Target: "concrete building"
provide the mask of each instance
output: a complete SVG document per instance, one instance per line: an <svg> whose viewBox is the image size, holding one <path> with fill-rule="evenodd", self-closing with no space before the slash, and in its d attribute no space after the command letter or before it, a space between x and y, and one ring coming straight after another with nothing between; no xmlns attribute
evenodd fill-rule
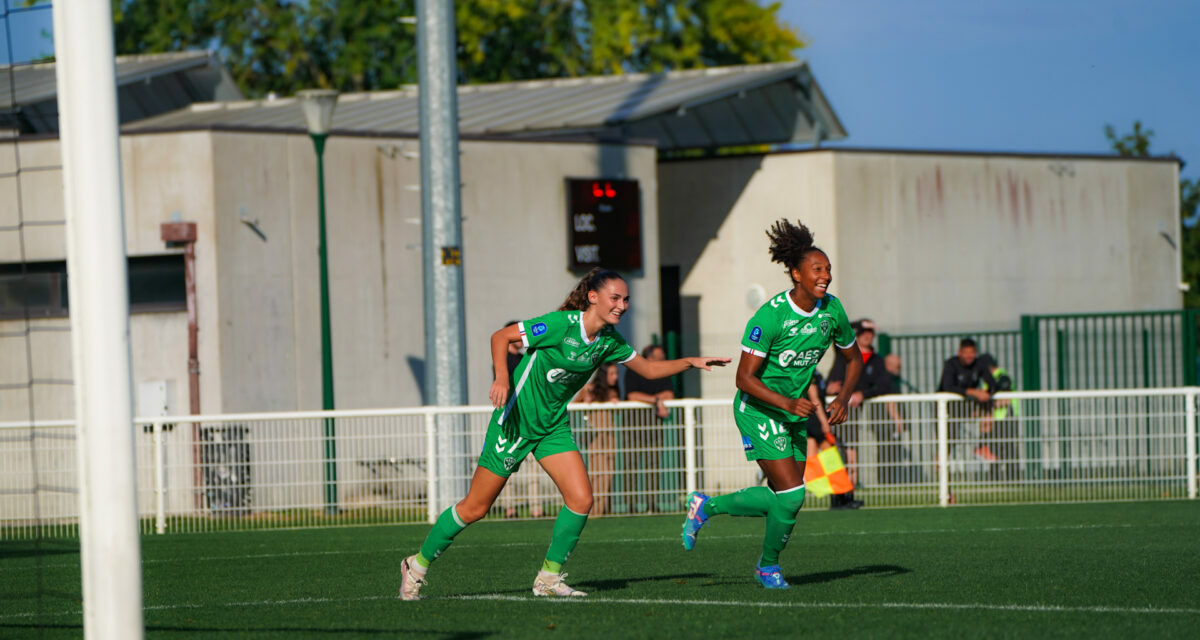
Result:
<svg viewBox="0 0 1200 640"><path fill-rule="evenodd" d="M866 316L893 333L976 331L1018 328L1021 314L1178 309L1182 303L1177 159L1167 158L950 153L832 149L659 163L661 260L665 270L678 270L680 323L687 351L735 355L747 320L765 298L791 286L783 268L770 262L764 231L781 217L805 222L831 260L834 278L830 291L842 300L852 318ZM728 370L694 379L693 385L706 397L732 393L734 372Z"/></svg>
<svg viewBox="0 0 1200 640"><path fill-rule="evenodd" d="M159 226L174 219L195 222L201 407L203 413L312 409L321 407L315 155L306 134L191 131L122 136L127 251L131 258L179 253L163 244ZM417 148L415 139L336 136L329 140L325 155L335 386L338 409L420 405L424 350L420 252L419 164L404 153ZM568 269L567 222L563 204L566 177L610 175L616 160L643 191L643 261L657 266L656 154L652 146L556 142L463 140L463 236L469 388L472 402L484 403L491 378L487 340L506 320L536 316L557 307L579 278ZM70 339L65 316L36 319L27 344L21 320L0 321L3 349L0 372L6 382L27 379L27 363L31 361L36 419L68 418L72 414ZM175 310L141 312L135 307L131 322L135 383L170 381L173 413L187 412L187 317L177 304ZM39 220L62 220L60 174L55 169L22 175L25 213ZM65 251L62 227L26 227L24 257L30 263L62 261ZM661 324L657 304L635 305L620 328L634 344L646 343ZM30 416L28 387L12 385L0 390L0 420L24 420ZM21 142L20 155L25 163L58 164L57 140ZM627 275L634 300L659 300L657 269ZM21 254L13 233L0 249L7 259ZM6 209L7 223L15 222L15 209Z"/></svg>

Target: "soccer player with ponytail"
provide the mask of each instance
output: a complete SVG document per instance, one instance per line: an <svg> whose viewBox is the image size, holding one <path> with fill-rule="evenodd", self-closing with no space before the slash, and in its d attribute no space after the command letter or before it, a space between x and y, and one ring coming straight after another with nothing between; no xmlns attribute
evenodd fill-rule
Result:
<svg viewBox="0 0 1200 640"><path fill-rule="evenodd" d="M806 226L781 219L767 233L772 261L785 265L793 287L772 297L754 315L746 326L736 378L737 390L734 401L734 414L747 459L758 463L770 487L753 486L731 494L710 497L698 492L689 493L682 535L684 549L693 549L699 531L710 517L720 514L765 517L766 529L761 553L754 575L765 588L788 589L779 566L779 554L786 545L805 497L806 420L815 413L815 404L805 396L817 364L832 342L848 364L843 387L827 409L829 424L839 424L847 418L847 401L854 391L862 369L862 359L846 314L839 300L826 292L832 279L829 257L813 244L813 236Z"/></svg>
<svg viewBox="0 0 1200 640"><path fill-rule="evenodd" d="M584 276L557 311L500 329L490 337L495 378L488 395L495 409L486 434L483 449L466 497L440 515L417 554L403 560L400 596L405 600L417 600L429 567L467 526L486 515L511 475L531 451L560 491L565 503L555 522L549 549L533 584L533 594L540 596L585 596L584 592L569 587L563 580L562 566L578 541L593 504L592 489L582 457L569 428L566 406L602 363L619 362L648 379L664 378L695 367L706 370L731 362L729 358L692 357L666 361L651 361L640 357L614 328L629 306L628 284L615 272L596 268ZM506 354L510 343L522 342L527 349L512 377L516 386L510 390Z"/></svg>

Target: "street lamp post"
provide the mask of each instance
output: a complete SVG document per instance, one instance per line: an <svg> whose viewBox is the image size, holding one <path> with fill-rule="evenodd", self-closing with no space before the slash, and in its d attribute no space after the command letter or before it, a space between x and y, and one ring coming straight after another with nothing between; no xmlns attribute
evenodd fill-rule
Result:
<svg viewBox="0 0 1200 640"><path fill-rule="evenodd" d="M306 119L307 127L315 149L317 161L318 208L318 249L320 292L322 378L322 409L328 411L334 409L331 332L326 233L326 217L323 160L325 142L331 128L333 115L337 102L338 92L333 90L304 90L297 94ZM324 421L324 468L326 513L332 515L338 512L335 427L333 418L327 417Z"/></svg>

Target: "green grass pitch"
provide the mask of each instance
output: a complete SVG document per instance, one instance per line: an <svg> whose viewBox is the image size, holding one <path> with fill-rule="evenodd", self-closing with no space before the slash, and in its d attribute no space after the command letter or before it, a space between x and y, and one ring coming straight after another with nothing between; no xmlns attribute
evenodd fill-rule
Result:
<svg viewBox="0 0 1200 640"><path fill-rule="evenodd" d="M417 548L428 527L407 525L169 535L143 538L147 637L338 638L504 638L931 637L1197 637L1200 619L1200 501L1161 501L1093 504L870 510L853 512L803 511L782 562L791 590L767 592L750 577L760 546L762 519L717 517L703 530L695 551L685 552L678 541L682 516L599 518L591 521L567 567L570 584L591 593L587 598L566 601L535 598L528 591L549 539L551 522L486 521L470 528L432 569L422 602L397 600L399 560ZM78 545L73 542L0 542L0 637L79 637L82 633Z"/></svg>

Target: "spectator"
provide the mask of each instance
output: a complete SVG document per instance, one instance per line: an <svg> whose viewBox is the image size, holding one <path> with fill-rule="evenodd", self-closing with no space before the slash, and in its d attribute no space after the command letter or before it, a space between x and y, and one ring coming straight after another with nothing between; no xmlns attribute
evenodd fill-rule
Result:
<svg viewBox="0 0 1200 640"><path fill-rule="evenodd" d="M665 401L674 399L674 388L671 378L648 380L628 369L625 376L625 400L654 405L654 416L646 426L635 426L624 431L628 436L624 439L626 482L626 492L636 492L641 479L647 499L648 510L653 512L659 510L660 494L662 459L668 452L664 447L664 421L670 417L670 409L664 405ZM664 361L666 354L662 346L657 344L645 347L641 353L647 361ZM669 449L679 446L679 437L674 437ZM667 487L673 491L679 486ZM673 437L679 435L672 430Z"/></svg>
<svg viewBox="0 0 1200 640"><path fill-rule="evenodd" d="M864 318L851 323L863 360L864 366L862 376L859 380L858 388L849 400L849 408L859 407L864 400L889 393L894 393L899 390L892 384L884 360L875 350L873 344L876 333L876 326L873 321ZM837 394L841 390L845 374L846 365L843 359L835 359L827 380L826 394Z"/></svg>
<svg viewBox="0 0 1200 640"><path fill-rule="evenodd" d="M1016 420L1019 410L1019 401L992 397L992 412L991 413L993 446L990 447L998 459L1006 462L1005 467L994 469L998 473L1006 473L1011 477L1015 477L1019 471L1018 459L1019 455L1019 426ZM1007 371L999 365L995 357L988 353L979 355L979 360L983 362L995 381L995 386L988 389L989 393L994 394L1013 390L1013 382Z"/></svg>
<svg viewBox="0 0 1200 640"><path fill-rule="evenodd" d="M971 337L965 337L960 342L957 355L946 359L938 390L962 395L967 401L967 416L982 416L980 423L980 433L984 437L991 432L992 422L992 408L991 390L999 388L986 362L979 358L977 344ZM993 461L997 458L986 445L981 442L974 450L975 456L988 461Z"/></svg>
<svg viewBox="0 0 1200 640"><path fill-rule="evenodd" d="M593 435L586 448L588 462L595 499L592 514L602 515L610 512L611 488L613 478L616 447L614 429L614 410L609 410L588 411L584 416ZM582 388L575 401L586 403L598 403L615 402L620 401L619 372L615 361L602 364L591 381Z"/></svg>

